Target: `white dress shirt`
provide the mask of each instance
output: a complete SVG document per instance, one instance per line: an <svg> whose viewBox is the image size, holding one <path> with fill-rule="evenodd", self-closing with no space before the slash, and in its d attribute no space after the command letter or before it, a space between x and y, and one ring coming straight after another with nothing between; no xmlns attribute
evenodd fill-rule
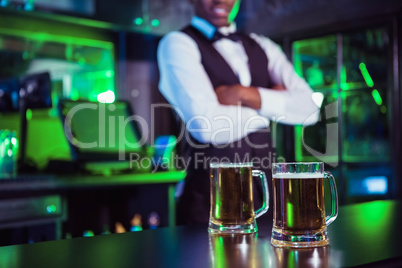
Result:
<svg viewBox="0 0 402 268"><path fill-rule="evenodd" d="M281 51L280 47L268 38L254 34L249 35L262 47L268 58L267 75L269 75L273 84L283 84L287 90L280 91L267 88L258 88L261 98L261 110L256 110L245 106L221 105L218 100L211 82L201 62L201 55L195 41L185 33L178 31L174 31L163 37L159 44L157 53L160 76L159 89L164 96L175 109L186 124L187 129L195 139L202 143L223 144L229 143L240 139L251 133L268 126L270 120L288 124L296 124L309 125L317 122L319 114L319 109L312 99L312 91L306 82L296 74L292 65L287 59L285 54ZM238 76L240 83L244 86L250 86L251 78L248 66L248 58L241 41L234 41L223 38L212 44ZM203 33L207 38L211 38L215 32L216 28L201 18L194 17L191 24ZM227 34L236 31L236 26L233 22L230 26L217 29L223 34Z"/></svg>

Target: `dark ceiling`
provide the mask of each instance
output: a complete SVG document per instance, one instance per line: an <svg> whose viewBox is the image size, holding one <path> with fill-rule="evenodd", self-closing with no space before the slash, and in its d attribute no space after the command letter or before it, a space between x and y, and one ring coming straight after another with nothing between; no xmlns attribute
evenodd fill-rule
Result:
<svg viewBox="0 0 402 268"><path fill-rule="evenodd" d="M402 0L325 0L243 0L237 20L239 27L262 34L278 36L285 33L297 32L303 29L322 27L336 23L346 23L351 20L363 20L383 14L388 14L400 12L402 5ZM116 0L112 1L106 0L96 0L96 18L123 25L132 25L136 30L161 35L173 30L179 29L189 22L194 12L189 0ZM142 18L143 22L140 26L132 22L136 18ZM159 21L158 25L152 25L153 20Z"/></svg>
<svg viewBox="0 0 402 268"><path fill-rule="evenodd" d="M242 0L239 14L237 20L239 28L271 36L279 36L299 31L322 27L324 28L332 24L345 25L352 20L367 20L373 17L386 17L390 14L397 14L401 12L402 0L280 0ZM69 0L56 0L71 8L67 11L57 11L68 15L81 16L95 20L109 22L129 29L134 32L149 33L157 35L163 35L170 31L179 29L189 22L193 14L193 7L189 0ZM41 8L45 11L53 12L50 2L42 0L35 0L36 8ZM24 4L24 0L15 0L8 3L19 3L20 6ZM84 13L84 6L89 7L90 12Z"/></svg>

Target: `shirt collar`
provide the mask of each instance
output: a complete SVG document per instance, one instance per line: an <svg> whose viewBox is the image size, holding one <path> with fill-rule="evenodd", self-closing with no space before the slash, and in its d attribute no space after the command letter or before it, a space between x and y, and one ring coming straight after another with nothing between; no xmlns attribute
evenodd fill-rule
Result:
<svg viewBox="0 0 402 268"><path fill-rule="evenodd" d="M208 39L212 39L213 36L217 30L221 33L225 35L235 32L237 27L236 26L235 22L233 22L228 26L217 28L204 19L196 16L192 17L191 25L194 27L207 37Z"/></svg>

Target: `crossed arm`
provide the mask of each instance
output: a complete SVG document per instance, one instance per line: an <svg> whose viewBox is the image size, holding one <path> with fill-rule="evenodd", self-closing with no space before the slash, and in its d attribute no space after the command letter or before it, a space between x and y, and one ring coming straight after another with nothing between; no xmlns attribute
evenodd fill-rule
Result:
<svg viewBox="0 0 402 268"><path fill-rule="evenodd" d="M272 82L278 85L272 88L260 88L243 86L239 84L230 86L225 85L217 88L213 87L201 63L201 55L195 42L185 34L177 32L169 35L162 39L158 47L158 62L160 70L160 80L159 84L161 92L182 118L188 130L196 140L205 143L224 144L235 141L254 131L268 126L270 120L275 120L285 124L310 124L316 122L319 114L315 114L318 108L311 99L311 89L301 78L296 75L291 64L273 43L265 38L259 39L267 48L267 53L271 52L268 70Z"/></svg>
<svg viewBox="0 0 402 268"><path fill-rule="evenodd" d="M223 105L238 105L239 103L243 106L249 107L258 110L261 108L261 97L257 87L246 87L239 84L228 86L224 85L217 88L215 90L219 103ZM276 90L287 90L281 83L272 87L271 89Z"/></svg>

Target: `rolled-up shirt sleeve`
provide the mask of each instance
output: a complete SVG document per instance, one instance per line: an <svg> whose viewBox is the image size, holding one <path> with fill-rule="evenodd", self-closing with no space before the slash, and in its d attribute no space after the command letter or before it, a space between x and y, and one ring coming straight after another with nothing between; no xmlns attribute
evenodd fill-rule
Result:
<svg viewBox="0 0 402 268"><path fill-rule="evenodd" d="M186 124L186 128L195 139L202 143L225 144L238 140L252 132L269 126L269 120L265 117L263 112L246 107L221 105L218 100L208 76L201 62L201 56L196 43L188 36L181 32L173 32L163 37L159 44L157 53L158 63L160 74L159 89L164 96L173 107L181 118Z"/></svg>
<svg viewBox="0 0 402 268"><path fill-rule="evenodd" d="M313 92L304 79L298 76L294 70L293 66L282 51L279 46L266 37L259 36L251 33L251 37L257 41L263 49L267 55L269 60L268 67L268 72L273 84L281 84L285 86L286 90L275 90L267 88L259 88L259 92L261 97L261 108L259 114L271 120L286 124L297 125L309 125L314 124L318 121L319 115L320 104L316 104L313 99Z"/></svg>

